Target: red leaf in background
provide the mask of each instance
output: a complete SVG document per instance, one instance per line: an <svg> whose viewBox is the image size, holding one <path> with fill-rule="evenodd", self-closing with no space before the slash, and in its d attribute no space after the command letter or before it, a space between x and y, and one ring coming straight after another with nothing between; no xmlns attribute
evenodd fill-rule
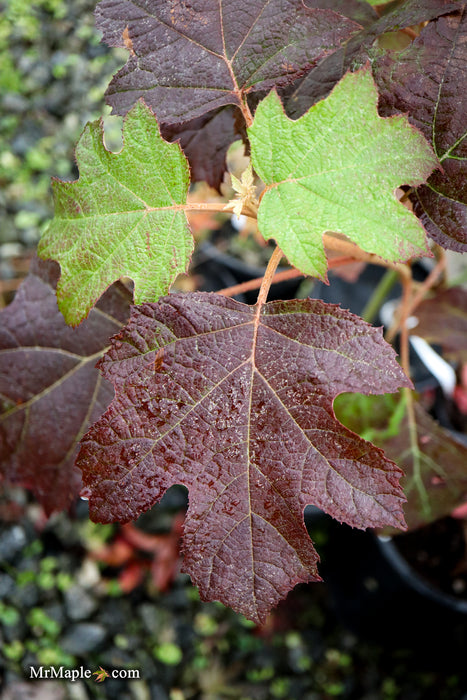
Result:
<svg viewBox="0 0 467 700"><path fill-rule="evenodd" d="M371 21L370 17L360 20L364 26L363 30L354 35L339 49L319 62L317 66L311 69L304 78L298 80L293 90L289 91L289 98L285 105L287 113L295 119L305 113L311 105L327 96L334 86L349 69L353 70L365 64L368 59L368 53L377 39L389 32L396 32L401 29L429 21L441 15L456 11L460 5L457 1L443 0L406 0L402 2L391 2L384 8L381 16ZM347 0L338 0L337 11L356 18L353 12L345 9ZM320 6L320 2L317 0L312 4Z"/></svg>
<svg viewBox="0 0 467 700"><path fill-rule="evenodd" d="M459 519L466 519L467 521L467 502L459 506L451 513L452 517Z"/></svg>
<svg viewBox="0 0 467 700"><path fill-rule="evenodd" d="M147 534L131 523L124 524L112 542L92 552L92 557L112 567L124 567L118 576L118 581L123 591L128 592L133 590L143 581L145 573L150 570L152 580L157 590L162 591L167 590L179 571L180 555L180 547L184 518L184 513L175 515L170 532L161 534ZM142 552L152 555L150 559L141 554Z"/></svg>
<svg viewBox="0 0 467 700"><path fill-rule="evenodd" d="M437 170L429 179L426 185L420 186L412 196L415 213L420 217L430 236L441 246L459 252L467 252L467 66L465 54L465 46L467 39L467 11L464 3L458 3L460 11L440 18L425 27L418 38L405 51L389 53L375 65L375 77L381 92L380 104L384 114L407 112L410 121L421 130L430 142L442 165L442 170Z"/></svg>
<svg viewBox="0 0 467 700"><path fill-rule="evenodd" d="M0 475L5 481L31 489L48 514L66 508L78 494L81 486L80 472L73 466L79 441L90 424L98 418L112 400L113 387L101 377L95 365L109 343L109 336L118 331L129 316L129 295L123 285L115 285L109 289L84 323L76 329L67 326L57 306L55 291L59 268L57 264L36 260L12 303L0 313Z"/></svg>
<svg viewBox="0 0 467 700"><path fill-rule="evenodd" d="M140 560L131 560L119 574L117 579L121 589L125 593L129 593L139 586L143 582L145 573L147 569L147 562Z"/></svg>
<svg viewBox="0 0 467 700"><path fill-rule="evenodd" d="M437 290L434 295L422 302L417 308L415 313L418 322L413 331L416 335L421 336L430 343L441 345L444 356L457 362L467 363L467 290L462 287L452 287L444 290ZM463 384L467 388L467 375Z"/></svg>

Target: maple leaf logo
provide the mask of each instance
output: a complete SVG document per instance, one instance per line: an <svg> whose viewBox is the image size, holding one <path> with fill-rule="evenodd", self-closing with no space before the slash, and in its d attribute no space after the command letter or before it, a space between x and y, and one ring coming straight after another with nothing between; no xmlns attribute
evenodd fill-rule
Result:
<svg viewBox="0 0 467 700"><path fill-rule="evenodd" d="M96 682L102 683L107 677L109 677L109 673L104 669L100 666L99 667L100 670L96 671L91 674L96 676Z"/></svg>

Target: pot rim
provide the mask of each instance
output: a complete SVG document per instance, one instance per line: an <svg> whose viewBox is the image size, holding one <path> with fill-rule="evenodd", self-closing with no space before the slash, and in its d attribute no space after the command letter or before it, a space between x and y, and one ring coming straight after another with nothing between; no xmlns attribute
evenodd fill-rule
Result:
<svg viewBox="0 0 467 700"><path fill-rule="evenodd" d="M379 548L382 554L406 584L418 593L456 612L467 615L467 600L462 600L440 590L434 585L422 577L409 563L398 550L391 536L386 536L378 535L376 539Z"/></svg>

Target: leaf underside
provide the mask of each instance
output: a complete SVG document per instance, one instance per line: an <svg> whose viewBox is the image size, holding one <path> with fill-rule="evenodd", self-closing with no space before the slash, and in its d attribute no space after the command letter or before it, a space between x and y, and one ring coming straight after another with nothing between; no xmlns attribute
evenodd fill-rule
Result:
<svg viewBox="0 0 467 700"><path fill-rule="evenodd" d="M124 114L141 96L152 107L161 122L171 124L185 122L228 104L240 106L247 92L289 84L316 63L318 59L334 51L359 25L329 10L311 10L300 0L144 0L101 0L96 9L96 25L103 33L103 41L112 46L124 46L131 52L128 62L113 79L107 91L107 100L117 113Z"/></svg>
<svg viewBox="0 0 467 700"><path fill-rule="evenodd" d="M134 309L129 325L113 339L112 347L99 364L105 377L115 385L116 397L109 409L84 437L77 464L82 470L92 519L102 522L131 520L152 506L172 484L184 484L189 490L190 503L184 531L184 568L199 587L203 599L218 599L255 621L263 621L268 612L299 581L320 580L316 566L318 558L304 526L303 509L313 503L340 520L360 528L385 524L404 527L401 503L404 499L398 484L400 471L382 452L342 426L336 419L331 405L335 396L343 391L390 392L409 383L380 332L341 308L313 300L268 303L258 309L212 293L175 294Z"/></svg>
<svg viewBox="0 0 467 700"><path fill-rule="evenodd" d="M405 473L402 482L407 499L407 503L404 509L408 527L412 529L428 524L448 515L467 499L467 446L456 439L455 435L439 426L418 403L414 405L417 436L417 444L415 452L410 442L409 423L407 419L403 420L400 433L380 445L391 459L395 460Z"/></svg>
<svg viewBox="0 0 467 700"><path fill-rule="evenodd" d="M402 184L419 184L425 180L438 162L425 139L410 125L404 115L383 120L377 113L377 92L370 70L366 68L346 75L326 99L316 104L300 120L292 121L285 115L279 97L273 92L261 102L256 111L253 126L248 129L253 167L266 184L258 214L258 227L266 240L273 238L293 265L307 274L324 278L327 266L322 238L326 230L344 234L363 249L390 261L405 261L413 255L427 253L424 229L415 216L396 199L394 192Z"/></svg>
<svg viewBox="0 0 467 700"><path fill-rule="evenodd" d="M414 529L448 515L467 498L467 446L461 443L452 432L444 429L434 421L419 403L414 404L414 419L415 440L412 435L406 403L398 404L394 397L364 397L365 403L353 395L339 397L336 413L346 425L357 433L367 435L371 431L371 441L383 449L388 457L394 460L405 472L401 480L407 500L404 511L408 529ZM390 426L397 414L397 425ZM399 532L390 530L392 535Z"/></svg>
<svg viewBox="0 0 467 700"><path fill-rule="evenodd" d="M81 486L80 473L74 466L79 441L88 427L107 407L113 396L113 386L101 377L94 365L108 344L110 335L118 331L129 317L129 295L120 284L109 290L79 329L68 327L57 307L55 288L58 272L57 264L35 261L28 276L19 289L14 300L0 315L0 477L11 483L15 483L31 489L48 514L54 511L65 509L78 494Z"/></svg>
<svg viewBox="0 0 467 700"><path fill-rule="evenodd" d="M169 144L161 137L156 119L149 108L140 101L125 118L123 129L124 148L117 154L107 151L104 145L102 124L97 121L87 125L76 147L76 158L80 173L79 180L71 182L54 181L55 216L40 242L38 252L42 259L52 258L61 264L61 276L57 290L59 306L68 324L79 324L107 288L122 276L130 277L135 283L134 298L136 303L152 301L167 293L177 275L186 271L193 248L193 241L183 207L186 201L189 184L189 170L187 162L178 144Z"/></svg>
<svg viewBox="0 0 467 700"><path fill-rule="evenodd" d="M441 246L459 252L467 252L467 67L465 57L465 46L467 39L467 11L464 4L462 11L442 17L426 26L419 37L403 52L387 55L376 64L375 74L381 93L381 108L387 115L401 110L408 113L410 121L421 130L432 143L435 152L439 158L442 168L431 176L426 185L419 187L412 197L415 212L421 219L429 235Z"/></svg>

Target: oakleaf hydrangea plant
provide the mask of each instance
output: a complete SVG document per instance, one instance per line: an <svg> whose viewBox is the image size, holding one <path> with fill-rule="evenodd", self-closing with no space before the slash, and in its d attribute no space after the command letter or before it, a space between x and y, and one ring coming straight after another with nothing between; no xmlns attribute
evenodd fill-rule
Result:
<svg viewBox="0 0 467 700"><path fill-rule="evenodd" d="M112 80L105 95L114 112L123 116L123 148L116 154L105 148L102 122L87 124L75 150L80 177L74 182L53 181L55 216L40 241L37 259L11 305L3 310L0 331L0 453L3 478L30 487L48 512L67 507L78 494L88 499L92 520L129 522L156 504L172 484L186 485L190 498L184 526L183 563L204 600L217 599L256 622L263 622L271 609L299 582L319 581L318 555L304 525L304 507L313 505L355 528L407 528L446 513L463 499L467 488L466 449L442 431L418 404L410 376L408 319L421 304L444 305L445 315L466 318L465 292L446 299L445 250L467 251L467 73L464 48L467 35L466 3L438 0L386 4L287 0L100 0L95 19L106 43L128 49L128 61ZM269 243L271 255L263 278L246 284L259 290L254 306L233 300L237 287L210 292L179 292L174 284L189 269L195 244L190 216L200 210L247 217L256 223L256 236ZM340 306L309 298L268 302L281 260L291 276L307 276L328 282L328 271L359 261L387 268L385 280L399 278L404 293L388 334ZM381 395L390 429L362 437L337 419L333 403L340 394L354 394L353 404L371 423L373 395ZM226 151L240 139L251 162L243 174L230 174L235 194L219 202L189 198L190 185L200 180L219 190L226 173ZM432 259L432 270L423 284L414 281L411 264L419 258ZM441 507L430 491L433 475L446 484ZM465 362L466 350L461 340L450 353L453 362ZM400 362L389 342L399 332ZM393 32L393 49L385 49L384 36ZM441 323L433 340L446 344Z"/></svg>

